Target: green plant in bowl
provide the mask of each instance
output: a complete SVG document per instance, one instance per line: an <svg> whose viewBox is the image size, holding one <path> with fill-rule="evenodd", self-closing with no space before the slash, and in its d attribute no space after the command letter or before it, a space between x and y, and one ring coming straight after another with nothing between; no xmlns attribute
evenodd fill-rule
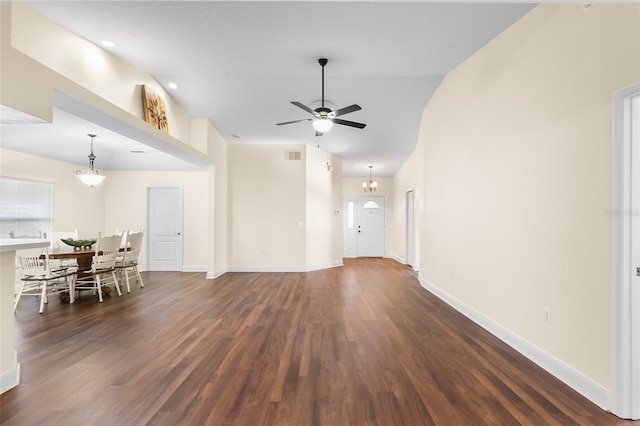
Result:
<svg viewBox="0 0 640 426"><path fill-rule="evenodd" d="M75 240L71 238L67 239L61 239L62 242L70 246L74 247L74 249L79 250L83 248L87 248L85 249L92 248L90 247L98 241L95 239L83 239Z"/></svg>

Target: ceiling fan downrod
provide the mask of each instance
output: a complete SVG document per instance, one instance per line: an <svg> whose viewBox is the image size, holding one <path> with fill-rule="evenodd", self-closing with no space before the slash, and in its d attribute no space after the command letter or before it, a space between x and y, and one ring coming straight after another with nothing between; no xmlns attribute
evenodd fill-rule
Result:
<svg viewBox="0 0 640 426"><path fill-rule="evenodd" d="M322 68L322 83L321 102L321 107L324 108L324 68L327 63L328 63L328 59L324 58L319 58L318 61Z"/></svg>

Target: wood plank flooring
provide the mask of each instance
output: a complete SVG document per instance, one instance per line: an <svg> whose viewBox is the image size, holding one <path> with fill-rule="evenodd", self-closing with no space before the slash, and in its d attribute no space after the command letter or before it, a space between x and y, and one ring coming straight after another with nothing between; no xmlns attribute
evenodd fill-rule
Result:
<svg viewBox="0 0 640 426"><path fill-rule="evenodd" d="M604 412L420 287L414 271L390 259L346 259L344 267L308 273L228 273L215 280L205 280L204 273L144 273L145 287L119 297L113 293L101 304L87 292L73 306L53 299L39 316L36 298L27 298L16 312L17 349L21 366L21 385L0 396L0 424L5 425L453 425L603 425L632 424Z"/></svg>

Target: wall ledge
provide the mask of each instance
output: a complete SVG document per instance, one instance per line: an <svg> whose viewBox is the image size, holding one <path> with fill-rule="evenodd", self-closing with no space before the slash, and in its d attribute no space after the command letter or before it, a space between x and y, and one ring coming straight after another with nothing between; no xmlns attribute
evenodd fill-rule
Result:
<svg viewBox="0 0 640 426"><path fill-rule="evenodd" d="M604 410L609 411L610 392L552 356L511 331L492 320L426 280L419 273L418 278L421 286L467 317L548 372L579 393Z"/></svg>

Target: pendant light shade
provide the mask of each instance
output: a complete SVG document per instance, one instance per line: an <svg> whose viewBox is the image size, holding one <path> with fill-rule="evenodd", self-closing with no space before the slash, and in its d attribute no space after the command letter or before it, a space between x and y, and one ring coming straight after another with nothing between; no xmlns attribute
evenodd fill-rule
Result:
<svg viewBox="0 0 640 426"><path fill-rule="evenodd" d="M91 139L91 147L89 157L90 168L87 172L83 173L79 170L76 171L76 175L84 184L92 187L101 183L105 179L105 175L100 175L98 171L94 169L94 162L96 157L93 150L93 138L97 136L94 134L87 134Z"/></svg>

